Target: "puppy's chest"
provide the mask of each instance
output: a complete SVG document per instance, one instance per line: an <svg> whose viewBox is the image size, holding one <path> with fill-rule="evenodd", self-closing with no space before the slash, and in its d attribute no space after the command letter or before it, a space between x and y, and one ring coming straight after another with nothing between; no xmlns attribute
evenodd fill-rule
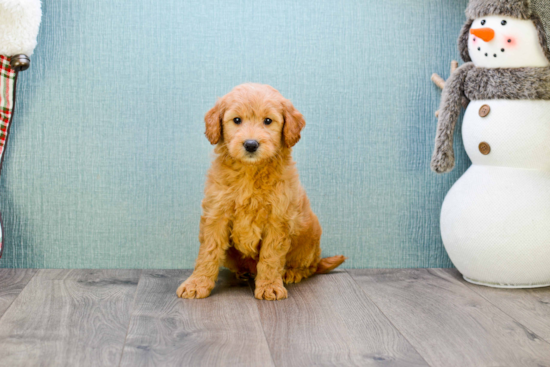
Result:
<svg viewBox="0 0 550 367"><path fill-rule="evenodd" d="M256 257L259 251L259 246L265 228L272 213L272 202L271 197L264 192L257 190L250 190L249 192L242 190L234 196L233 205L233 209L230 214L231 222L231 239L234 247L248 257Z"/></svg>

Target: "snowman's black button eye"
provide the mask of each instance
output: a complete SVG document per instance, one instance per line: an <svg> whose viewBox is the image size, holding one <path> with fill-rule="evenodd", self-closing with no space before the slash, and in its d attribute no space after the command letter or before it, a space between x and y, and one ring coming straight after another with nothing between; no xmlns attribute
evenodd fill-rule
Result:
<svg viewBox="0 0 550 367"><path fill-rule="evenodd" d="M505 20L504 20L500 23L504 26L507 25L507 21Z"/></svg>
<svg viewBox="0 0 550 367"><path fill-rule="evenodd" d="M272 120L268 118L267 117L264 121L265 126L266 125L270 125L272 122Z"/></svg>
<svg viewBox="0 0 550 367"><path fill-rule="evenodd" d="M485 25L486 24L486 20L482 20L481 23L481 25Z"/></svg>
<svg viewBox="0 0 550 367"><path fill-rule="evenodd" d="M238 125L241 124L242 121L241 118L237 117L233 119L234 123Z"/></svg>
<svg viewBox="0 0 550 367"><path fill-rule="evenodd" d="M508 43L511 43L513 41L510 39L509 38Z"/></svg>

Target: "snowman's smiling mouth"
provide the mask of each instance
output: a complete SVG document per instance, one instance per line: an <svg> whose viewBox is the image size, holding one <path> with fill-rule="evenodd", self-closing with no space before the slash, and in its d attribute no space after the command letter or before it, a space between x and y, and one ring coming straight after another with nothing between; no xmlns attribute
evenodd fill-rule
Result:
<svg viewBox="0 0 550 367"><path fill-rule="evenodd" d="M484 53L485 58L486 57L489 57L490 56L489 53L485 52L487 53ZM497 55L496 53L492 55L494 58L498 58L498 53ZM479 49L478 47L478 51L483 52L480 47ZM501 52L505 52L504 48L503 50L502 48Z"/></svg>
<svg viewBox="0 0 550 367"><path fill-rule="evenodd" d="M477 50L479 52L484 52L481 47L478 47ZM489 57L491 55L487 52L484 53L485 57ZM492 56L495 58L498 58L498 54L496 53L495 52ZM505 53L506 50L503 47L500 51L501 53ZM473 40L475 43L476 39L476 38L474 38ZM508 41L511 42L511 40Z"/></svg>

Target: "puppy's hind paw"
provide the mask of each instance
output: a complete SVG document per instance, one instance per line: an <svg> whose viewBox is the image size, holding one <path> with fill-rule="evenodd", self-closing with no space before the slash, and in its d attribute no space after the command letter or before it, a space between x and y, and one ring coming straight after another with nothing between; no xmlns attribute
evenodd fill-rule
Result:
<svg viewBox="0 0 550 367"><path fill-rule="evenodd" d="M208 297L214 287L215 283L211 280L205 277L196 278L190 277L184 282L179 286L176 292L178 297L182 298L191 299L199 299Z"/></svg>
<svg viewBox="0 0 550 367"><path fill-rule="evenodd" d="M285 284L298 283L304 278L306 278L306 277L303 271L295 269L287 269L284 274L283 276L283 280Z"/></svg>
<svg viewBox="0 0 550 367"><path fill-rule="evenodd" d="M270 300L270 301L286 299L288 295L286 288L283 286L282 282L271 282L273 283L268 283L260 285L256 284L255 294L255 298L262 300Z"/></svg>

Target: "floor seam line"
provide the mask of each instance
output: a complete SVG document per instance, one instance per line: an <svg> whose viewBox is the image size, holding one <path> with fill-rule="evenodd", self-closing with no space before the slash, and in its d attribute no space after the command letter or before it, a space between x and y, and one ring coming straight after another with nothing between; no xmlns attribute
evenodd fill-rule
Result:
<svg viewBox="0 0 550 367"><path fill-rule="evenodd" d="M8 312L12 306L15 302L20 296L26 288L35 277L38 273L40 269L32 269L30 270L35 270L34 274L32 276L19 293L12 301L1 316L0 317L0 323L3 318Z"/></svg>
<svg viewBox="0 0 550 367"><path fill-rule="evenodd" d="M140 269L140 272L137 285L135 291L133 300L129 315L129 319L125 336L122 347L121 355L118 363L117 366L120 367L123 357L126 345L128 335L130 326L131 325L133 312L136 304L137 293L139 288L139 285L142 279L143 273L143 269Z"/></svg>
<svg viewBox="0 0 550 367"><path fill-rule="evenodd" d="M521 325L527 330L537 336L539 339L548 344L550 344L550 342L533 331L528 327L514 317L503 310L497 305L480 293L476 291L473 287L469 287L468 285L461 282L456 279L453 278L456 282L460 284L464 287L468 289L482 298L492 305L504 314L509 317L514 321Z"/></svg>
<svg viewBox="0 0 550 367"><path fill-rule="evenodd" d="M425 362L427 366L433 367L425 358L422 354L410 341L403 333L393 322L390 318L380 307L367 293L357 282L354 277L350 274L349 269L344 269L348 275L351 279L361 291L367 298L367 299L373 303L373 304L396 330L409 344Z"/></svg>
<svg viewBox="0 0 550 367"><path fill-rule="evenodd" d="M277 366L274 361L273 356L265 331L264 326L261 319L260 311L258 305L258 300L255 299L254 290L251 285L252 281L253 280L249 280L248 282L248 286L254 298L254 302L257 312L259 322L262 330L262 334L264 335L264 339L268 348L268 349L272 363L272 365L276 367Z"/></svg>

